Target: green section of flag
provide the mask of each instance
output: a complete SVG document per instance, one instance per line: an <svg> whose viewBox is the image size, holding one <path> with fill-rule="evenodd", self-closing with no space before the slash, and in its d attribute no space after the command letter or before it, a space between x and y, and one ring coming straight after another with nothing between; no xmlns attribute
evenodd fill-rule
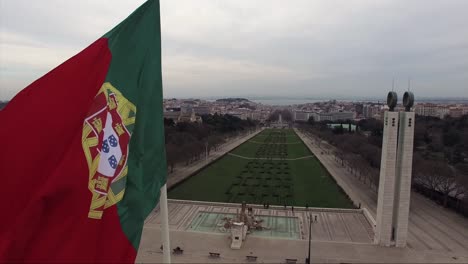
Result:
<svg viewBox="0 0 468 264"><path fill-rule="evenodd" d="M106 80L119 90L129 100L136 106L136 118L130 143L128 162L128 173L125 186L125 193L123 199L117 204L121 225L125 233L136 249L138 249L144 220L159 201L160 189L166 182L166 166L162 100L161 48L159 2L155 0L149 0L140 7L125 20L105 35L109 43L109 48L112 54L112 60Z"/></svg>

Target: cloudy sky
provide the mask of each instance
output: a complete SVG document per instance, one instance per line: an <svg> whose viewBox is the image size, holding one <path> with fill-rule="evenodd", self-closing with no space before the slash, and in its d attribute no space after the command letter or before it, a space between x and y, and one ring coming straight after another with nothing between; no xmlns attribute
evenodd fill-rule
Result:
<svg viewBox="0 0 468 264"><path fill-rule="evenodd" d="M391 88L392 78L396 78L396 91L406 91L408 77L412 78L412 89L416 95L434 97L468 97L468 1L464 0L293 0L289 1L281 0L161 0L161 16L163 56L164 97L252 96L324 97L383 96ZM141 4L143 0L86 0L74 1L52 0L0 0L0 99L9 99L27 85L84 48L116 25Z"/></svg>

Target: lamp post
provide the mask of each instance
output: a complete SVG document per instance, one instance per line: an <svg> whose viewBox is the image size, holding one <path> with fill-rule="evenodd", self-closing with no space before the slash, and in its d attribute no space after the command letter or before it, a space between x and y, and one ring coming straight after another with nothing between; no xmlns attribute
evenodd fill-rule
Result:
<svg viewBox="0 0 468 264"><path fill-rule="evenodd" d="M309 214L309 235L308 252L308 257L307 257L305 262L306 264L310 264L311 245L311 232L312 220L312 216L313 215Z"/></svg>
<svg viewBox="0 0 468 264"><path fill-rule="evenodd" d="M206 141L205 144L205 159L207 163L208 161L208 141Z"/></svg>

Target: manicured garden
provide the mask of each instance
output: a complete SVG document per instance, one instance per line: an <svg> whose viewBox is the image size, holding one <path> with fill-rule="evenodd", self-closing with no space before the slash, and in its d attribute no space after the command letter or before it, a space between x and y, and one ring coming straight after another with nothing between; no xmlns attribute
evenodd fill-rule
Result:
<svg viewBox="0 0 468 264"><path fill-rule="evenodd" d="M352 203L337 185L292 129L266 129L222 158L173 188L169 192L169 198L176 199L240 203L244 200L248 203L277 205L340 208L353 208Z"/></svg>

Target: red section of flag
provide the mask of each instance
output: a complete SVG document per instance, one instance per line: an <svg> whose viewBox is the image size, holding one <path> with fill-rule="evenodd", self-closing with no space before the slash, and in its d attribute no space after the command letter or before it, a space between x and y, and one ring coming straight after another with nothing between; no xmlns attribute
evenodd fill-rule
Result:
<svg viewBox="0 0 468 264"><path fill-rule="evenodd" d="M5 261L108 262L133 262L137 253L121 229L116 206L109 207L101 220L87 218L91 197L88 187L89 170L83 153L82 140L83 122L92 105L93 100L105 79L112 56L108 48L107 39L100 39L83 51L33 83L18 94L0 113L0 176L1 182L0 201L0 262Z"/></svg>

